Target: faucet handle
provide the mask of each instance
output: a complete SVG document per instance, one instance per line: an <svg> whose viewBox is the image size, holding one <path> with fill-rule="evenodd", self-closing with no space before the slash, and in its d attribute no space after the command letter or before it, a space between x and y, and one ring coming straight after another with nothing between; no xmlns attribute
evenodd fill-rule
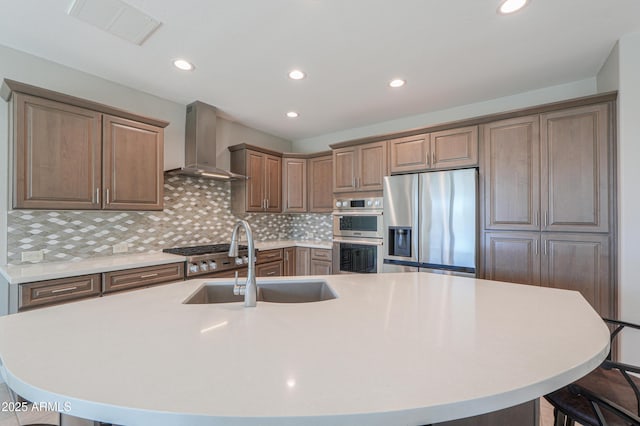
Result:
<svg viewBox="0 0 640 426"><path fill-rule="evenodd" d="M236 295L245 295L246 285L239 285L238 282L238 272L236 269L235 274L235 278L233 290L233 294Z"/></svg>

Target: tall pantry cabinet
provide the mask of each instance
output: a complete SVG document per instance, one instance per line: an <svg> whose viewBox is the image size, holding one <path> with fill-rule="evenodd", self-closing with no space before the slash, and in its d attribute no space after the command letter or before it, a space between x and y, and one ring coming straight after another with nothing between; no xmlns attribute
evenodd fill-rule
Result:
<svg viewBox="0 0 640 426"><path fill-rule="evenodd" d="M496 121L481 126L482 167L481 173L484 204L481 208L484 276L489 279L580 291L602 316L616 316L615 279L613 275L611 245L614 238L611 209L615 202L612 186L614 182L614 169L613 102L605 102Z"/></svg>

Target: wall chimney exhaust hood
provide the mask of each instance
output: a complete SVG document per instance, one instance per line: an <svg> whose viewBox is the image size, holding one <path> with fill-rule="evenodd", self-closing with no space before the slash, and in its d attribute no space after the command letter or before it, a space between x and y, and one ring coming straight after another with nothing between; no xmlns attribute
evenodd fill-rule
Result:
<svg viewBox="0 0 640 426"><path fill-rule="evenodd" d="M177 174L189 176L207 178L226 181L242 179L246 179L245 176L221 169L216 166L216 123L217 119L215 107L199 101L187 105L186 114L185 137L185 167L180 169L176 170Z"/></svg>

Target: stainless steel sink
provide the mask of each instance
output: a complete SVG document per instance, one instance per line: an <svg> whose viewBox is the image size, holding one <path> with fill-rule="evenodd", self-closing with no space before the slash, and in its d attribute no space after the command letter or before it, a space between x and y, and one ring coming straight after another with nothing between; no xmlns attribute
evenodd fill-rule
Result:
<svg viewBox="0 0 640 426"><path fill-rule="evenodd" d="M296 281L276 281L258 282L257 300L261 302L284 303L307 303L335 299L337 296L328 284L322 280L298 280ZM209 304L239 302L244 302L244 295L233 295L233 283L205 283L186 299L183 304Z"/></svg>

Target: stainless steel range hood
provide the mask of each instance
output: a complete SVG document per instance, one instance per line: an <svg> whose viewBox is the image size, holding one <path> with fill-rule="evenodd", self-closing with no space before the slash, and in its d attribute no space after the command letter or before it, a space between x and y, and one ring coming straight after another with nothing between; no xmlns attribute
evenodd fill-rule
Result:
<svg viewBox="0 0 640 426"><path fill-rule="evenodd" d="M180 169L176 170L177 174L226 181L242 179L246 179L245 176L238 174L216 167L216 123L217 119L215 107L199 101L195 101L187 106L186 114L185 137L185 167Z"/></svg>

